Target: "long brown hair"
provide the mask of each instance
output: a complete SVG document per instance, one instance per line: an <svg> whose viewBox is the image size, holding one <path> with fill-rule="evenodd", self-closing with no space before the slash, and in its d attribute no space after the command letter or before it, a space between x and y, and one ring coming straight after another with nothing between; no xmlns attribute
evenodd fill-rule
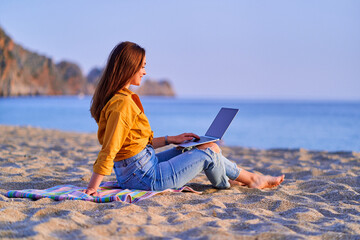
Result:
<svg viewBox="0 0 360 240"><path fill-rule="evenodd" d="M134 43L128 41L119 43L112 51L109 56L106 66L103 72L99 82L96 88L92 99L90 111L93 118L98 122L99 122L100 115L101 111L106 104L114 95L118 91L124 88L129 82L131 78L135 73L139 71L142 65L143 60L145 56L145 49Z"/></svg>

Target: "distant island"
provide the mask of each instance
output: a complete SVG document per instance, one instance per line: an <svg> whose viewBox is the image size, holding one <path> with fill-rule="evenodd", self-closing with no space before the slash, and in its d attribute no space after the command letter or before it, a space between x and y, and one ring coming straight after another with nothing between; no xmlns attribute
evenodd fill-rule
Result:
<svg viewBox="0 0 360 240"><path fill-rule="evenodd" d="M172 97L176 95L174 90L169 80L158 80L160 81L149 79L151 78L147 78L142 82L140 87L132 87L131 85L130 89L139 95L148 96L168 96ZM87 76L87 82L94 85L97 83L102 73L103 69L97 68L93 68L89 73Z"/></svg>
<svg viewBox="0 0 360 240"><path fill-rule="evenodd" d="M93 68L85 78L80 68L77 64L67 61L63 61L56 63L50 58L25 49L21 46L17 44L0 28L0 97L37 95L92 95L96 85L102 73L102 68ZM140 87L133 90L140 95L161 96L176 96L175 92L171 85L170 81L166 80L157 81L146 79Z"/></svg>

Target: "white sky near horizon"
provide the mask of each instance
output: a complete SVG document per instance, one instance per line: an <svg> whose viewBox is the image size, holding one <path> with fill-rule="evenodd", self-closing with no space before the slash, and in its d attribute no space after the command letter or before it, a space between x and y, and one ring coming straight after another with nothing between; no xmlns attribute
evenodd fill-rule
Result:
<svg viewBox="0 0 360 240"><path fill-rule="evenodd" d="M77 63L86 75L92 67L103 67L111 50L118 42L129 40L137 43L147 50L147 74L149 78L170 80L179 96L188 97L199 97L257 99L342 100L360 100L360 1L352 0L336 1L332 0L256 1L224 0L146 1L117 1L113 0L103 1L38 0L28 1L23 0L13 1L0 0L0 25L13 40L27 49L52 58L56 61L66 60Z"/></svg>

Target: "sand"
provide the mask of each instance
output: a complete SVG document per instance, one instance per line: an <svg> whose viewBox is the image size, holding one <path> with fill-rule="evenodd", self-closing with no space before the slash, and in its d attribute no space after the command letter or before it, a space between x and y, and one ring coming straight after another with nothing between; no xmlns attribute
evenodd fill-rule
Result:
<svg viewBox="0 0 360 240"><path fill-rule="evenodd" d="M169 238L186 239L360 239L360 153L348 152L309 151L304 149L281 149L263 150L238 147L222 147L224 155L233 160L242 168L265 174L277 175L286 174L286 179L281 186L270 190L260 190L237 186L227 190L217 190L211 187L204 174L199 174L189 185L196 190L204 192L200 195L193 193L164 193L134 204L115 202L101 204L75 200L57 201L49 199L32 200L15 198L11 199L4 196L8 190L35 188L42 189L63 184L70 184L85 187L91 175L92 165L100 149L95 134L73 133L27 127L0 126L0 238L55 239L120 239ZM104 179L108 181L116 181L112 174Z"/></svg>

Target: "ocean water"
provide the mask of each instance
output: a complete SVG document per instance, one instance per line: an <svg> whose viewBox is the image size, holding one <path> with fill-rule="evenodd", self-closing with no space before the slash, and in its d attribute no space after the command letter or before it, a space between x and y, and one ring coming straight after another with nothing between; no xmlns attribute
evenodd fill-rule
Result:
<svg viewBox="0 0 360 240"><path fill-rule="evenodd" d="M154 97L141 97L144 108L155 136L174 135L186 132L193 132L201 135L204 134L221 107L227 107L240 108L239 112L230 126L223 139L226 145L259 148L263 149L280 148L303 148L311 150L344 151L353 151L360 152L360 102L290 101L267 101L186 99L178 98ZM97 132L97 126L95 122L90 116L89 109L91 97L79 98L75 96L39 96L35 97L0 98L0 124L11 125L30 126L80 132Z"/></svg>

